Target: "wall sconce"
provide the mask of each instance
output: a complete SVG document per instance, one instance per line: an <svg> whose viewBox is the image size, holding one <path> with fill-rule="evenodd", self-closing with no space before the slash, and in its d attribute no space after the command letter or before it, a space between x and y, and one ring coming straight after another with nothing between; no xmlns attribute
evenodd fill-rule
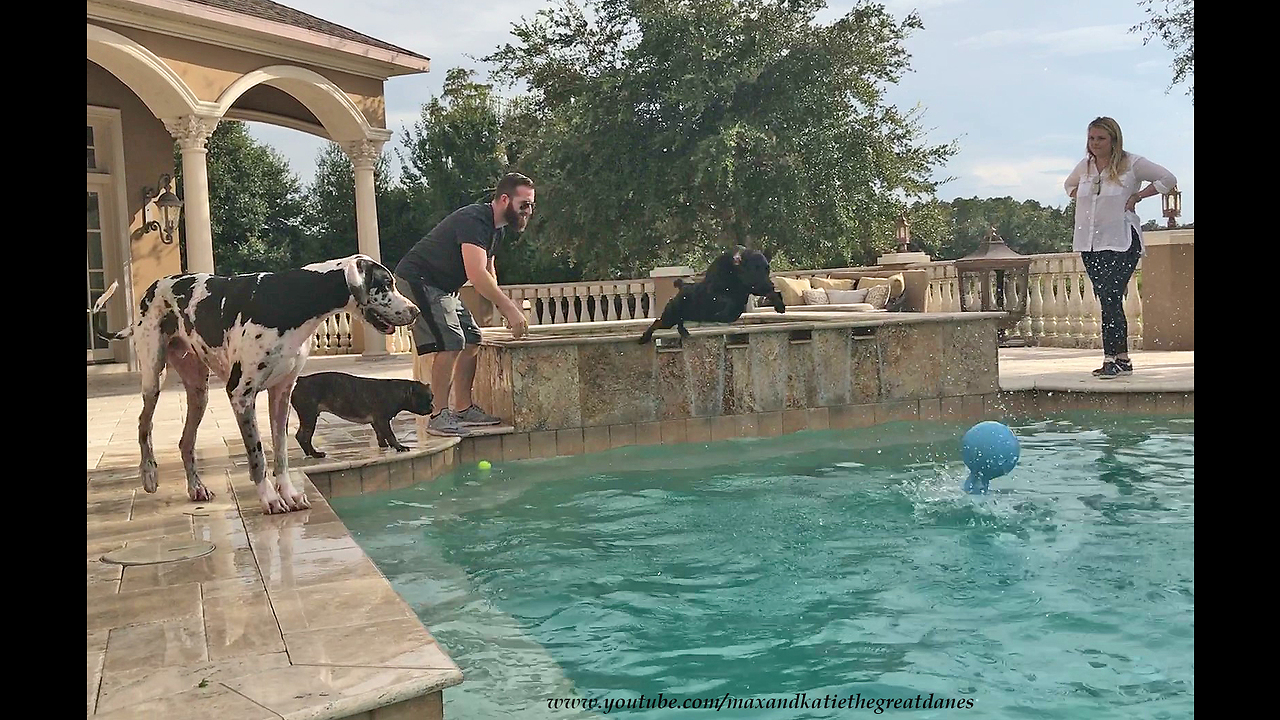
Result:
<svg viewBox="0 0 1280 720"><path fill-rule="evenodd" d="M159 179L156 189L144 187L143 193L144 222L142 232L162 231L161 241L166 244L172 244L174 240L173 235L176 229L183 202L170 189L172 178L170 174L163 174ZM160 210L164 225L151 217L150 206L153 202Z"/></svg>
<svg viewBox="0 0 1280 720"><path fill-rule="evenodd" d="M1163 213L1167 220L1167 226L1170 230L1176 227L1176 218L1180 216L1180 198L1181 194L1175 186L1169 193L1162 196Z"/></svg>

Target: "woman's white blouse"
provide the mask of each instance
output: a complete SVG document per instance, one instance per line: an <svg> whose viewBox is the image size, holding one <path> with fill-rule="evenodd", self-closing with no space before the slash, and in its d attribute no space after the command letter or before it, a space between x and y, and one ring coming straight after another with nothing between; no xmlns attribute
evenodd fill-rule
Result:
<svg viewBox="0 0 1280 720"><path fill-rule="evenodd" d="M1099 174L1089 156L1080 161L1065 181L1064 186L1069 196L1072 188L1077 189L1073 246L1075 252L1106 250L1127 251L1132 242L1131 232L1136 231L1142 246L1142 255L1146 254L1145 243L1141 243L1142 234L1141 221L1137 213L1126 211L1125 205L1129 197L1138 192L1142 182L1151 182L1162 195L1171 191L1176 185L1177 179L1168 170L1138 155L1128 153L1128 168L1119 176L1119 182L1114 181L1106 170Z"/></svg>

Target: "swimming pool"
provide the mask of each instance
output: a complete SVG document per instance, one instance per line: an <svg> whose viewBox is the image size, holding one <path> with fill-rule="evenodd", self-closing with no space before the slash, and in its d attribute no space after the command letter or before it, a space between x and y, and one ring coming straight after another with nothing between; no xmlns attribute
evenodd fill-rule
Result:
<svg viewBox="0 0 1280 720"><path fill-rule="evenodd" d="M1022 461L1013 474L993 481L991 496L963 495L958 440L970 424L895 423L854 431L827 431L696 445L630 447L592 455L466 468L413 488L331 502L353 535L463 670L466 682L446 693L446 718L605 717L605 712L549 708L552 699L730 699L719 710L689 715L730 718L846 717L875 710L812 707L826 698L972 701L963 716L989 718L1174 718L1191 716L1194 696L1193 419L1070 413L1036 421L1009 422L1022 441ZM671 710L623 708L606 717L667 718ZM798 696L808 709L759 707ZM915 709L912 717L952 717L956 710Z"/></svg>

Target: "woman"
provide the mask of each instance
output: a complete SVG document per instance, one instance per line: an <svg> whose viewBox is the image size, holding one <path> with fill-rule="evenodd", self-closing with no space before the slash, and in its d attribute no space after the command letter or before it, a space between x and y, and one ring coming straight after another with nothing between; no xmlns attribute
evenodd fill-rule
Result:
<svg viewBox="0 0 1280 720"><path fill-rule="evenodd" d="M1073 251L1079 251L1101 306L1104 362L1092 375L1105 380L1133 373L1127 345L1127 322L1122 308L1125 291L1141 255L1146 254L1141 239L1141 222L1135 210L1137 202L1157 194L1166 194L1175 188L1177 180L1168 170L1137 155L1124 151L1121 128L1113 118L1099 117L1089 123L1085 157L1063 183L1068 195L1076 200ZM1144 180L1150 184L1139 190L1139 186Z"/></svg>

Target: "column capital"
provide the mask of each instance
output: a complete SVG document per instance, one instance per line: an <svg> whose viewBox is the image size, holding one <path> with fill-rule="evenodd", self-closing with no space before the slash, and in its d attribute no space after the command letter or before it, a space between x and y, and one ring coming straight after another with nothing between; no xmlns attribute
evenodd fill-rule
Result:
<svg viewBox="0 0 1280 720"><path fill-rule="evenodd" d="M368 170L374 169L380 157L384 141L366 139L343 143L341 147L351 160L355 169L359 170L363 169Z"/></svg>
<svg viewBox="0 0 1280 720"><path fill-rule="evenodd" d="M187 115L174 118L167 118L163 120L165 126L178 143L182 150L205 149L205 144L208 138L216 128L219 122L219 118L206 117L194 115Z"/></svg>

